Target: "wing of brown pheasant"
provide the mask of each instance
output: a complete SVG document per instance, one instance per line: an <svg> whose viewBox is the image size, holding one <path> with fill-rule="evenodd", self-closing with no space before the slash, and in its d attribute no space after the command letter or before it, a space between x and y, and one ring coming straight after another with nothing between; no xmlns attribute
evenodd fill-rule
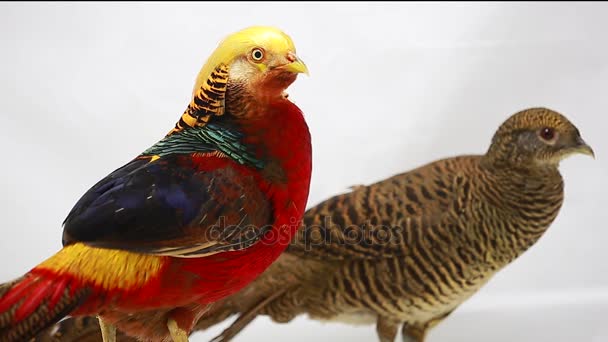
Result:
<svg viewBox="0 0 608 342"><path fill-rule="evenodd" d="M217 303L198 322L197 329L204 329L239 313L239 318L214 341L230 340L258 315L267 315L277 322L287 322L300 314L307 314L313 319L375 322L380 341L393 341L401 325L405 341L424 341L426 333L477 291L495 274L532 246L544 233L558 214L563 200L563 181L558 169L560 160L574 153L594 154L592 150L582 139L577 128L561 115L546 108L533 108L516 113L503 123L497 131L486 154L477 156L461 156L440 160L371 185L358 187L351 192L333 197L311 209L305 214L304 225L286 252L258 279L240 292Z"/></svg>

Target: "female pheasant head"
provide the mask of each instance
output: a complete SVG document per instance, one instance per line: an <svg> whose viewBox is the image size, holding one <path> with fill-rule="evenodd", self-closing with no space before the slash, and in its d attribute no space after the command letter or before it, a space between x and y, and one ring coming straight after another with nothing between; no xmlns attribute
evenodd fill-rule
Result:
<svg viewBox="0 0 608 342"><path fill-rule="evenodd" d="M494 164L526 169L541 168L557 168L561 160L573 154L579 153L594 156L593 150L582 138L578 129L565 116L546 108L532 108L515 113L501 125L493 137L492 143L485 158L491 160Z"/></svg>

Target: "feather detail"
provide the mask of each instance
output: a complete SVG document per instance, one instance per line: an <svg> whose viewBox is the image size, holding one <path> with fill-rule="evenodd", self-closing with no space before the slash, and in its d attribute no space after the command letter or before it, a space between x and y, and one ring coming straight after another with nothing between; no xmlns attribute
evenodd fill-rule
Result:
<svg viewBox="0 0 608 342"><path fill-rule="evenodd" d="M222 63L215 68L208 77L193 94L192 100L184 113L171 131L166 135L170 136L176 133L180 132L189 127L201 127L206 125L210 120L212 116L220 116L224 114L225 108L224 104L228 80L228 73L229 69L227 65Z"/></svg>
<svg viewBox="0 0 608 342"><path fill-rule="evenodd" d="M39 265L37 270L46 270L56 274L67 274L83 283L88 283L98 288L108 290L119 289L128 290L141 287L160 274L164 264L163 257L135 253L119 250L105 249L90 247L79 242L65 247L56 254Z"/></svg>
<svg viewBox="0 0 608 342"><path fill-rule="evenodd" d="M73 281L68 277L47 276L40 274L35 269L28 274L13 283L5 285L4 295L0 297L0 340L4 342L23 341L35 336L38 332L57 322L84 301L90 293L90 288L75 286Z"/></svg>
<svg viewBox="0 0 608 342"><path fill-rule="evenodd" d="M247 145L242 142L243 134L226 122L221 123L210 123L205 126L185 129L166 137L145 151L142 155L156 155L160 157L175 154L186 154L212 152L220 152L241 164L255 167L259 169L264 168L264 162L255 156L251 146Z"/></svg>

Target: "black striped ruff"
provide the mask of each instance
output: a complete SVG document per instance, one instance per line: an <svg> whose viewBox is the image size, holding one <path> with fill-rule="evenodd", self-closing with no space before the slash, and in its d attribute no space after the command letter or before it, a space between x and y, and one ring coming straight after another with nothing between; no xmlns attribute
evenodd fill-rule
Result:
<svg viewBox="0 0 608 342"><path fill-rule="evenodd" d="M170 135L180 131L187 127L205 126L212 116L220 116L224 114L226 89L228 84L229 68L226 64L219 64L214 70L206 81L202 83L200 89L196 91L189 105L173 129L166 135Z"/></svg>

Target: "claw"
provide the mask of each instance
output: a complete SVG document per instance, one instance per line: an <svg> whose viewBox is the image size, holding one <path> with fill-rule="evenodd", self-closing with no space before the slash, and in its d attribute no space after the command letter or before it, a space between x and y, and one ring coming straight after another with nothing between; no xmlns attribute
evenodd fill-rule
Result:
<svg viewBox="0 0 608 342"><path fill-rule="evenodd" d="M115 326L110 324L106 324L102 319L101 317L98 317L101 332L102 336L103 342L116 342L116 328Z"/></svg>
<svg viewBox="0 0 608 342"><path fill-rule="evenodd" d="M168 328L171 336L173 340L173 342L189 342L188 333L180 328L179 327L177 323L174 319L170 318L167 323Z"/></svg>

